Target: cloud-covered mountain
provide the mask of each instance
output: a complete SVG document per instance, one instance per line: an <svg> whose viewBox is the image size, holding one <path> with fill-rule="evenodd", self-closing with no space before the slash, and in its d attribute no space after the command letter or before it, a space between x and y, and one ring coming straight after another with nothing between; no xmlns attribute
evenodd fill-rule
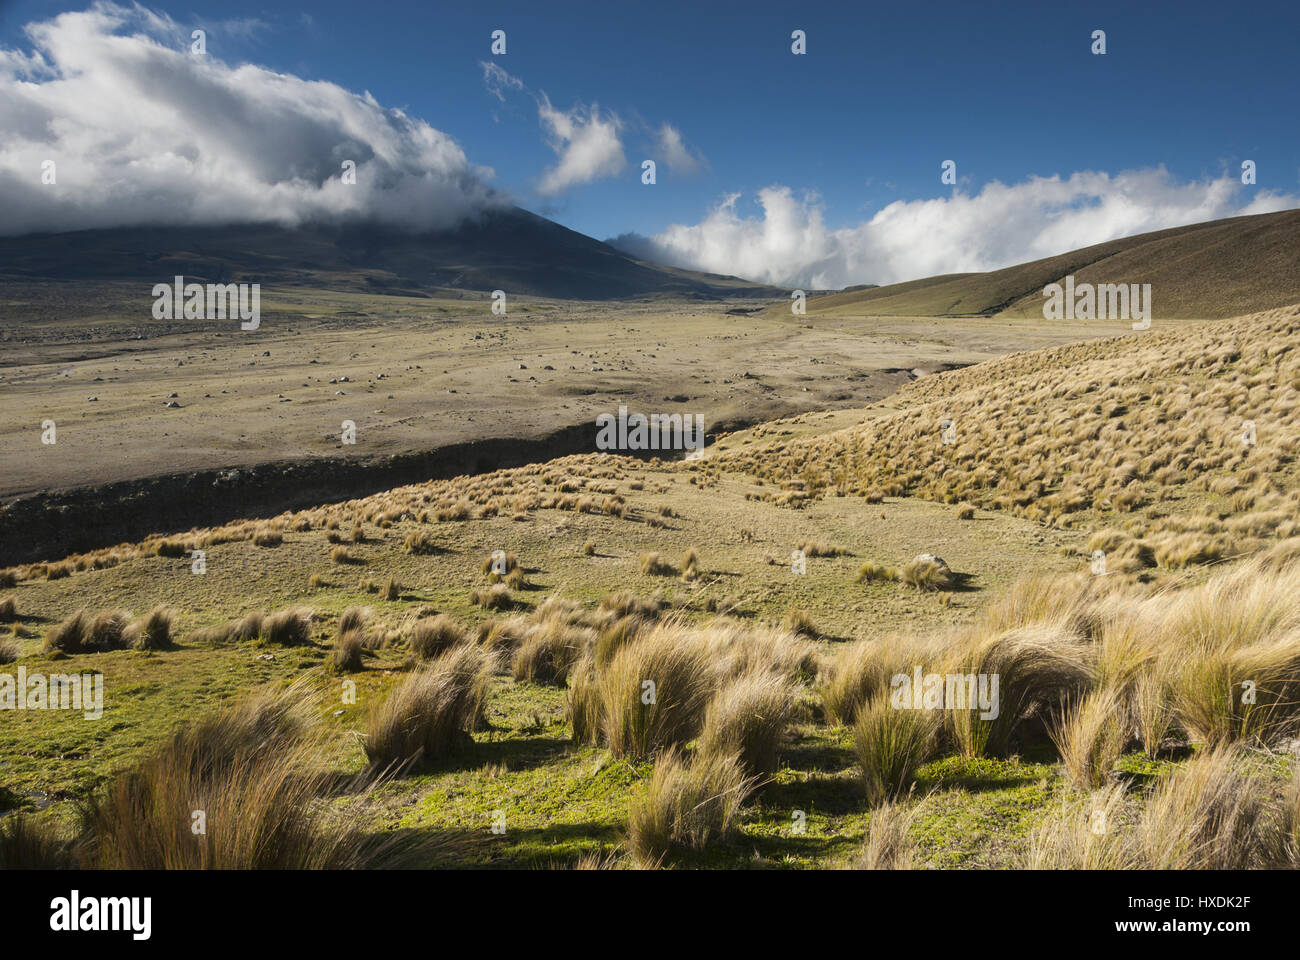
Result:
<svg viewBox="0 0 1300 960"><path fill-rule="evenodd" d="M783 291L743 281L642 263L605 244L516 207L487 210L453 228L416 233L375 222L320 223L291 227L262 223L199 227L133 227L0 237L0 279L139 283L142 297L157 282L170 282L177 273L195 282L258 282L271 285L309 285L315 288L420 295L444 288L486 291L501 289L509 295L547 296L578 299L610 299L662 294L712 299L727 296L781 296Z"/></svg>
<svg viewBox="0 0 1300 960"><path fill-rule="evenodd" d="M66 13L26 26L31 52L0 49L0 193L4 207L0 234L159 224L207 226L254 222L284 225L370 219L412 231L451 227L482 210L509 204L491 189L492 170L472 164L453 138L400 110L382 107L371 95L246 64L228 65L207 52L195 53L191 33L162 13L101 2L84 11ZM345 182L344 163L355 164L355 183Z"/></svg>

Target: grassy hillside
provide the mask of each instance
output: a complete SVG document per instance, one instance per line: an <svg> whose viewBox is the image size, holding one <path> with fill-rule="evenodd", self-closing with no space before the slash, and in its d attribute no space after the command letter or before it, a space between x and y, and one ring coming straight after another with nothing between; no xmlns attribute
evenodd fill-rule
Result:
<svg viewBox="0 0 1300 960"><path fill-rule="evenodd" d="M1300 865L1300 783L1290 751L1300 714L1300 546L1294 466L1298 306L1232 320L1028 353L914 381L885 403L856 413L808 414L723 437L707 458L674 463L598 455L398 488L372 496L0 571L5 671L103 674L103 719L57 710L12 712L0 730L1 862L122 866L344 866L472 864L524 867L1260 867ZM895 678L914 672L1000 679L998 710L900 707ZM211 813L202 843L187 832L194 803ZM1254 445L1241 442L1244 417L1255 421ZM245 845L253 825L276 842ZM205 573L192 573L193 550L205 551Z"/></svg>
<svg viewBox="0 0 1300 960"><path fill-rule="evenodd" d="M850 429L782 443L761 439L748 449L719 454L719 469L743 469L773 485L769 497L790 502L829 495L906 496L1006 511L1049 526L1098 531L1088 549L1120 550L1131 565L1175 567L1255 551L1273 539L1300 534L1300 496L1295 463L1297 418L1300 414L1300 307L1294 306L1227 321L1160 330L1158 323L1142 334L1020 354L914 381L902 387L885 410Z"/></svg>
<svg viewBox="0 0 1300 960"><path fill-rule="evenodd" d="M947 275L816 298L807 304L810 316L955 316L975 314L1020 317L1042 317L1042 288L1073 273L1077 283L1150 283L1156 318L1224 318L1286 305L1300 300L1300 210L1200 223L1129 237L991 272Z"/></svg>

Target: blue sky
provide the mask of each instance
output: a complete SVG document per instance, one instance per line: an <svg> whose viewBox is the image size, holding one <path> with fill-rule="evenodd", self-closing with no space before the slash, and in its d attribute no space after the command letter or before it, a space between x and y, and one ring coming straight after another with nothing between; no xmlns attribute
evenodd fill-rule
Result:
<svg viewBox="0 0 1300 960"><path fill-rule="evenodd" d="M1258 212L1257 194L1276 196L1268 208L1287 207L1300 187L1300 126L1296 122L1300 3L1262 3L1238 10L1222 3L795 3L554 3L484 4L322 2L298 9L231 0L208 6L149 5L182 27L205 26L209 54L233 66L244 62L370 94L384 107L398 107L455 139L471 162L495 170L493 183L522 205L599 239L630 232L660 238L672 226L698 226L726 198L738 194L726 216L741 223L764 217L758 190L787 188L796 218L816 209L818 236L854 230L892 203L978 195L994 182L1015 186L1033 177L1160 170L1150 191L1139 180L1119 192L1154 197L1139 227L1201 213ZM546 192L543 177L559 158L538 117L543 94L556 111L615 120L626 166L620 171ZM0 47L30 49L20 27L80 6L19 0L0 6ZM1242 159L1256 162L1258 183L1206 205L1183 198L1169 211L1162 191L1239 176ZM640 160L657 157L657 134L667 122L701 163L693 174L660 165L655 186L640 183ZM744 241L744 232L681 238L671 248L681 260L726 258L715 248ZM498 101L484 81L483 61L493 62L518 82ZM864 255L860 265L883 271L932 268L928 260L898 267ZM1133 227L1120 218L1084 230L1084 239ZM940 183L940 164L949 158L958 165L956 187ZM490 54L490 33L507 31L507 55ZM790 33L806 30L808 55L792 55ZM1092 30L1106 30L1106 55L1090 53ZM1107 203L1104 197L1087 195L1068 201L1076 207ZM984 260L1026 252L987 250ZM979 216L995 217L998 205L989 203ZM767 269L761 255L748 267Z"/></svg>

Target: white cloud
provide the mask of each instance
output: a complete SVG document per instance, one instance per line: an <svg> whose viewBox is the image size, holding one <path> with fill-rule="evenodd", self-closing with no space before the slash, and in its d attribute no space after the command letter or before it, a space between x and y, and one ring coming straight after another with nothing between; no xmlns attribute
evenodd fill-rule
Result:
<svg viewBox="0 0 1300 960"><path fill-rule="evenodd" d="M699 224L671 226L651 238L624 236L615 243L640 257L680 266L792 287L832 289L859 283L890 283L947 273L992 270L1139 233L1220 218L1300 207L1300 197L1268 191L1249 192L1232 175L1210 180L1179 182L1162 167L1118 173L1078 172L1068 177L1035 177L1010 186L994 181L972 196L958 192L939 199L891 202L866 222L839 229L827 228L817 196L797 197L787 186L774 186L758 191L761 216L742 216L736 209L741 194L729 194Z"/></svg>
<svg viewBox="0 0 1300 960"><path fill-rule="evenodd" d="M684 175L689 175L699 172L703 165L702 158L688 149L684 143L680 131L670 123L664 122L657 131L656 144L658 152L672 172Z"/></svg>
<svg viewBox="0 0 1300 960"><path fill-rule="evenodd" d="M271 29L270 24L259 18L251 17L211 21L196 19L196 26L205 29L210 41L215 36L219 38L232 37L247 41L254 40ZM305 26L312 26L310 15L305 15L308 19L303 22Z"/></svg>
<svg viewBox="0 0 1300 960"><path fill-rule="evenodd" d="M515 77L495 63L481 61L479 65L483 67L485 84L492 95L500 102L505 103L505 93L510 90L525 90L522 81Z"/></svg>
<svg viewBox="0 0 1300 960"><path fill-rule="evenodd" d="M536 104L544 141L557 154L558 162L544 170L538 179L537 192L545 196L553 196L573 186L620 175L628 167L622 137L624 122L614 111L602 112L597 104L585 105L579 102L567 112L554 107L545 91L533 92L520 80L493 62L481 62L485 85L489 93L503 104L510 91L520 91L532 98ZM699 160L686 149L678 132L666 123L658 136L660 147L671 153L671 161L684 169L699 166Z"/></svg>
<svg viewBox="0 0 1300 960"><path fill-rule="evenodd" d="M99 3L84 12L66 13L25 27L33 51L0 50L0 231L6 234L154 223L194 225L266 220L291 225L306 221L371 218L414 229L450 226L479 209L501 202L486 184L493 171L472 165L453 139L424 122L328 82L310 81L251 65L230 66L215 57L190 54L190 29L146 8ZM350 159L357 164L357 184L341 183L341 163ZM56 162L57 184L41 183L42 162Z"/></svg>
<svg viewBox="0 0 1300 960"><path fill-rule="evenodd" d="M559 157L558 164L543 171L537 190L544 195L553 195L577 184L590 182L599 178L616 176L626 168L626 161L619 133L621 124L617 115L612 113L602 115L597 104L586 107L579 103L568 112L555 109L543 91L538 102L539 117L549 144Z"/></svg>

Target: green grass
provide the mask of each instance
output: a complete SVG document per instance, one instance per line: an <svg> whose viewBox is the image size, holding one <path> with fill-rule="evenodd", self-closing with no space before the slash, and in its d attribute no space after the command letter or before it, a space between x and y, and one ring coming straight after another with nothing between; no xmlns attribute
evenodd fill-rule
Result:
<svg viewBox="0 0 1300 960"><path fill-rule="evenodd" d="M211 546L205 576L190 575L187 560L149 556L55 581L24 582L6 593L17 597L23 666L41 672L103 671L105 712L98 722L59 712L13 712L0 723L0 807L39 811L38 819L71 822L75 803L103 785L113 771L132 763L179 723L268 683L284 683L304 674L323 695L322 717L334 746L330 762L339 774L359 773L366 764L360 741L369 710L408 669L404 644L366 653L361 672L335 677L326 669L339 615L350 606L370 606L372 629L397 630L418 616L446 613L472 630L490 615L470 603L484 553L498 548L517 555L537 589L514 591L524 614L555 594L593 606L607 594L624 588L646 597L659 592L692 620L705 620L708 599L738 602L741 620L779 622L791 607L807 610L820 629L824 650L903 625L938 628L967 622L1027 568L1069 570L1077 563L1057 552L1074 537L1001 514L965 524L945 505L892 499L870 505L855 497L827 498L797 511L743 499L753 484L730 474L695 486L686 472L635 464L617 484L638 516L658 516L663 505L677 513L663 528L602 515L539 509L519 523L507 517L427 524L444 551L412 556L402 545L419 523L402 520L385 529L366 523L367 541L350 547L366 562L343 570L331 568L325 530L289 531L273 551L240 542ZM495 676L487 701L487 728L475 731L471 748L378 787L375 830L449 830L477 840L464 854L464 866L547 867L620 851L630 803L654 765L614 759L604 749L573 743L564 715L565 689ZM801 713L780 753L781 765L743 807L732 839L672 860L680 867L816 868L853 862L871 824L849 728L827 725ZM1068 789L1051 755L1004 760L944 758L921 765L909 804L929 796L913 831L922 867L1010 866L1028 834ZM50 659L39 653L44 630L77 608L126 607L138 616L161 602L177 611L177 648L149 653L127 650ZM974 574L972 589L954 595L951 605L892 583L855 582L864 555L895 564L936 543L955 570ZM270 612L299 604L316 609L310 645L288 648L253 643L195 644L189 634L258 609ZM676 558L694 544L706 573L694 584L639 574L638 555L649 549ZM785 559L796 544L811 538L845 545L855 556L808 558L808 573L796 576L787 564L766 562L765 553ZM1171 763L1128 754L1118 767L1137 784L1166 772ZM386 601L358 587L363 577L381 583L392 576L405 586L400 600ZM356 703L343 702L344 684L355 683ZM505 813L505 833L491 832L498 811ZM311 572L323 574L325 586L308 589ZM592 557L581 550L588 539L600 545Z"/></svg>

